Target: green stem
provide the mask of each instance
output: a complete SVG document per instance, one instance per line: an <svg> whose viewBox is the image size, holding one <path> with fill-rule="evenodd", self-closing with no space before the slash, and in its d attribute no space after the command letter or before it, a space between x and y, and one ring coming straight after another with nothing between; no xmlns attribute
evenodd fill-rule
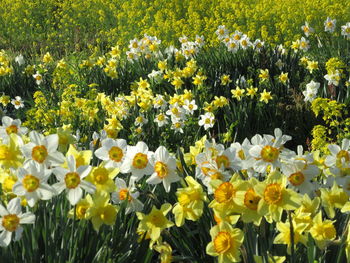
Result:
<svg viewBox="0 0 350 263"><path fill-rule="evenodd" d="M290 235L291 249L291 253L290 262L293 263L295 262L294 243L294 230L292 218L291 213L293 212L289 211L288 212L290 227Z"/></svg>

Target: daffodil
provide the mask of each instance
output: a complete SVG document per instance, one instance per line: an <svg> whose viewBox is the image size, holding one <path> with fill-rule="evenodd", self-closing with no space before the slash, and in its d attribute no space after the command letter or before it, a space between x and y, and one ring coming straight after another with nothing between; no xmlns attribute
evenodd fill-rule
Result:
<svg viewBox="0 0 350 263"><path fill-rule="evenodd" d="M50 175L51 175L51 171L40 165L34 162L31 162L24 166L19 168L17 173L18 181L14 184L13 189L13 193L19 196L24 196L26 199L29 206L33 207L38 200L48 200L52 198L56 193L53 187L48 184L47 181Z"/></svg>
<svg viewBox="0 0 350 263"><path fill-rule="evenodd" d="M87 194L85 198L79 200L74 209L73 207L68 213L68 217L73 218L74 218L74 211L76 219L80 220L87 219L87 211L91 206L93 203L93 199L92 201L91 195Z"/></svg>
<svg viewBox="0 0 350 263"><path fill-rule="evenodd" d="M241 184L236 193L236 201L239 207L241 207L241 211L240 212L242 221L246 223L252 222L256 225L259 225L261 221L262 217L262 215L258 213L258 205L261 199L261 196L260 196L255 192L254 188L259 182L255 178L251 178L246 184Z"/></svg>
<svg viewBox="0 0 350 263"><path fill-rule="evenodd" d="M154 168L154 172L146 181L147 183L152 184L156 184L163 183L164 188L166 192L169 192L170 190L171 183L173 183L180 180L180 177L176 173L176 158L170 154L164 146L159 146L155 152L154 157L151 161L151 163Z"/></svg>
<svg viewBox="0 0 350 263"><path fill-rule="evenodd" d="M83 193L82 188L92 195L95 192L96 188L94 185L82 179L88 175L91 170L91 166L81 166L76 169L76 162L74 156L68 156L67 159L68 169L61 167L54 167L53 172L56 176L58 182L53 185L54 188L57 192L59 194L66 189L68 199L71 205L76 205L82 197Z"/></svg>
<svg viewBox="0 0 350 263"><path fill-rule="evenodd" d="M9 141L5 144L0 144L0 163L3 168L16 168L20 167L23 163L24 159L22 154L20 150L21 147L23 147L23 143L22 138L15 134L10 134L9 137Z"/></svg>
<svg viewBox="0 0 350 263"><path fill-rule="evenodd" d="M30 212L22 213L21 210L21 198L14 198L7 204L7 208L0 204L0 223L1 221L0 228L0 246L5 247L9 245L11 241L13 231L15 234L15 241L20 240L23 230L22 224L33 224L35 220L35 215Z"/></svg>
<svg viewBox="0 0 350 263"><path fill-rule="evenodd" d="M244 239L244 235L243 231L237 228L233 228L228 222L223 222L211 228L210 233L212 240L206 247L206 253L211 256L218 257L218 263L240 262L240 247L242 244Z"/></svg>
<svg viewBox="0 0 350 263"><path fill-rule="evenodd" d="M286 223L278 222L277 222L276 226L278 231L280 232L275 238L273 242L275 244L283 244L287 245L287 253L291 255L291 245L292 247L291 238L291 229L290 222L284 222ZM293 239L294 249L298 243L302 243L302 244L306 245L307 241L307 238L304 232L306 229L308 225L303 223L297 224L293 221Z"/></svg>
<svg viewBox="0 0 350 263"><path fill-rule="evenodd" d="M134 146L128 146L127 151L124 162L123 162L119 170L123 173L132 173L132 179L136 181L140 180L144 175L149 175L153 173L153 168L150 161L153 157L154 153L148 150L148 146L144 142L140 141Z"/></svg>
<svg viewBox="0 0 350 263"><path fill-rule="evenodd" d="M193 177L187 176L185 179L187 186L183 188L178 188L176 194L178 201L174 206L172 212L174 213L176 226L181 227L184 223L186 218L188 220L194 221L198 220L202 215L203 212L204 202L208 200L202 187Z"/></svg>
<svg viewBox="0 0 350 263"><path fill-rule="evenodd" d="M27 133L28 129L25 127L21 127L21 122L19 119L15 119L15 120L7 116L4 116L2 119L2 126L0 126L0 137L2 138L3 142L7 142L5 141L9 140L9 135L12 134L16 134L20 136L24 135Z"/></svg>
<svg viewBox="0 0 350 263"><path fill-rule="evenodd" d="M94 230L98 232L100 228L103 224L110 225L110 226L115 224L116 217L119 210L119 207L111 204L108 202L110 201L109 196L106 192L97 192L96 194L92 196L92 202L86 212L86 219L88 219L92 222Z"/></svg>
<svg viewBox="0 0 350 263"><path fill-rule="evenodd" d="M45 137L41 134L40 134L35 131L30 131L29 136L31 141L27 144L26 144L21 148L24 156L26 157L26 162L30 161L34 161L47 167L52 166L58 166L64 162L64 157L62 153L57 151L58 145L58 139L59 139L57 134L52 134Z"/></svg>
<svg viewBox="0 0 350 263"><path fill-rule="evenodd" d="M265 181L261 182L254 187L255 191L261 198L258 204L258 213L264 216L270 222L274 221L279 222L281 218L283 210L294 210L298 208L300 204L301 199L299 195L291 189L287 189L286 186L287 180L285 176L280 173L276 171L271 174Z"/></svg>
<svg viewBox="0 0 350 263"><path fill-rule="evenodd" d="M66 156L73 155L76 161L76 166L77 168L80 166L89 165L92 157L92 151L90 150L86 150L78 151L75 147L75 146L71 144L66 154ZM64 164L61 166L65 168L69 167L67 165L66 159L64 163Z"/></svg>
<svg viewBox="0 0 350 263"><path fill-rule="evenodd" d="M138 231L143 232L148 232L152 241L155 242L158 240L161 234L162 230L173 226L175 224L174 223L170 221L165 217L172 208L172 204L166 203L162 205L160 209L157 209L154 205L152 208L151 212L148 214L144 214L140 212L136 213L138 218L140 221L138 228Z"/></svg>
<svg viewBox="0 0 350 263"><path fill-rule="evenodd" d="M349 198L348 194L341 188L337 185L335 180L331 189L324 188L320 188L321 194L321 201L323 208L324 208L327 215L331 219L335 217L335 208L341 209L348 202Z"/></svg>
<svg viewBox="0 0 350 263"><path fill-rule="evenodd" d="M105 166L108 167L112 167L119 168L121 165L124 159L126 153L127 145L126 141L124 139L120 139L114 140L110 138L109 138L102 140L102 147L101 147L94 152L95 156L102 160L106 162Z"/></svg>
<svg viewBox="0 0 350 263"><path fill-rule="evenodd" d="M267 104L271 99L272 101L272 97L271 92L267 92L265 88L264 90L261 94L260 92L260 100L258 100Z"/></svg>
<svg viewBox="0 0 350 263"><path fill-rule="evenodd" d="M132 182L127 186L124 180L120 178L116 178L115 180L115 184L117 188L117 190L111 194L111 199L113 203L120 204L126 201L126 205L125 214L128 214L132 212L141 212L144 206L143 204L140 200L136 199L138 198L140 194Z"/></svg>
<svg viewBox="0 0 350 263"><path fill-rule="evenodd" d="M311 229L310 228L310 233L314 240L315 240L316 244L320 249L324 249L329 243L331 241L335 239L336 237L336 230L333 224L336 221L326 220L322 220L322 213L321 211L314 217L313 221L313 225Z"/></svg>

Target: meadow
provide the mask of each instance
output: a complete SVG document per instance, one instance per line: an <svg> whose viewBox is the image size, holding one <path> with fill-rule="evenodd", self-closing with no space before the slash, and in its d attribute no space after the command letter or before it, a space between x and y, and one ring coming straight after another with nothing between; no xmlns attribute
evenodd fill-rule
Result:
<svg viewBox="0 0 350 263"><path fill-rule="evenodd" d="M2 0L0 7L0 154L0 183L1 187L0 218L0 257L7 262L308 262L350 262L349 200L350 190L350 67L350 2L346 1L230 1L172 1L123 1L101 0L73 1L34 1Z"/></svg>

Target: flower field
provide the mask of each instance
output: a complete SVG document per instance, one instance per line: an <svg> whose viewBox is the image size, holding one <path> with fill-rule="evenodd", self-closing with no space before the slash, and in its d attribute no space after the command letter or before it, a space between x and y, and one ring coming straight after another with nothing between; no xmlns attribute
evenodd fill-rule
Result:
<svg viewBox="0 0 350 263"><path fill-rule="evenodd" d="M3 1L0 10L0 102L1 109L0 144L0 258L6 262L276 262L350 262L350 87L350 3L346 1L240 1L218 1L216 6L210 1L113 1L109 0L65 1Z"/></svg>

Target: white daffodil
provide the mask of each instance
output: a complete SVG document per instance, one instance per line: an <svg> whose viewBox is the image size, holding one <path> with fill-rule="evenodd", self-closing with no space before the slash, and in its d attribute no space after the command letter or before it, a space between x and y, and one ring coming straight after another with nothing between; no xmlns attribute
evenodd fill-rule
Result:
<svg viewBox="0 0 350 263"><path fill-rule="evenodd" d="M183 121L179 119L173 118L172 117L172 122L171 129L175 131L175 133L184 133L183 129L184 127L185 126Z"/></svg>
<svg viewBox="0 0 350 263"><path fill-rule="evenodd" d="M101 147L94 152L95 156L101 160L106 161L106 165L105 165L107 168L112 167L119 168L121 165L124 159L127 148L127 144L125 140L123 139L118 139L116 140L109 138L102 140L102 147Z"/></svg>
<svg viewBox="0 0 350 263"><path fill-rule="evenodd" d="M145 175L149 175L153 173L153 168L150 161L153 157L154 153L148 150L148 146L144 142L140 141L134 146L128 146L126 155L125 159L120 168L121 173L132 173L131 177L133 181L137 181L141 179Z"/></svg>
<svg viewBox="0 0 350 263"><path fill-rule="evenodd" d="M56 193L55 189L46 182L51 174L51 170L47 169L40 165L35 162L30 162L23 167L19 168L17 173L18 181L14 184L13 189L13 193L17 195L17 196L21 196L25 197L29 206L33 207L38 200L48 200L52 198Z"/></svg>
<svg viewBox="0 0 350 263"><path fill-rule="evenodd" d="M208 112L203 115L200 115L200 119L201 118L198 122L199 126L204 126L205 131L206 130L213 127L215 122L215 117L213 113L209 112Z"/></svg>
<svg viewBox="0 0 350 263"><path fill-rule="evenodd" d="M347 22L345 25L341 26L341 35L342 35L348 39L350 38L350 22Z"/></svg>
<svg viewBox="0 0 350 263"><path fill-rule="evenodd" d="M159 113L159 114L155 116L154 122L156 122L159 128L160 127L161 127L167 124L168 124L168 118L169 120L168 116L167 116L163 113Z"/></svg>
<svg viewBox="0 0 350 263"><path fill-rule="evenodd" d="M115 180L115 184L117 187L117 191L112 193L111 198L112 201L117 204L121 204L122 202L127 201L125 212L125 214L128 214L132 212L138 212L143 210L143 204L140 200L136 199L139 197L139 193L135 187L133 183L131 183L128 187L126 184L124 180L120 178L116 178Z"/></svg>
<svg viewBox="0 0 350 263"><path fill-rule="evenodd" d="M15 198L11 200L7 203L7 208L0 204L0 217L1 215L0 222L1 222L0 227L0 231L2 231L0 234L0 246L5 247L9 245L12 237L12 233L15 232L15 241L20 240L23 230L22 224L33 224L35 220L35 215L30 212L22 213L21 208L21 198Z"/></svg>
<svg viewBox="0 0 350 263"><path fill-rule="evenodd" d="M19 55L15 57L15 62L20 66L24 65L25 64L25 60L22 54Z"/></svg>
<svg viewBox="0 0 350 263"><path fill-rule="evenodd" d="M305 23L301 28L303 31L306 37L309 37L310 34L314 33L314 29L313 28L309 26L308 22L305 22Z"/></svg>
<svg viewBox="0 0 350 263"><path fill-rule="evenodd" d="M184 106L183 107L187 112L187 113L192 115L194 112L194 111L198 109L198 107L195 102L195 100L190 101L186 99L184 102Z"/></svg>
<svg viewBox="0 0 350 263"><path fill-rule="evenodd" d="M94 185L82 179L88 176L91 170L91 166L87 165L76 167L76 162L74 157L71 155L67 157L67 163L69 170L62 167L57 167L53 169L53 173L55 174L57 179L59 182L53 185L58 194L59 194L66 189L68 199L71 205L76 205L81 198L83 193L82 188L89 193L92 194L95 192L96 188Z"/></svg>
<svg viewBox="0 0 350 263"><path fill-rule="evenodd" d="M287 135L282 135L282 131L279 129L275 129L275 137L271 135L266 135L262 138L258 136L252 138L252 142L253 146L250 148L249 153L253 158L247 164L254 168L255 172L262 173L266 172L267 168L270 167L273 172L276 168L281 167L281 155L285 154L284 148L283 146L285 142L290 141L291 137Z"/></svg>
<svg viewBox="0 0 350 263"><path fill-rule="evenodd" d="M175 182L180 180L179 176L176 173L176 161L175 157L171 156L167 150L164 146L159 146L155 153L154 152L154 157L151 161L154 168L154 171L152 175L148 178L146 182L150 184L158 184L162 182L166 192L169 192L171 183Z"/></svg>
<svg viewBox="0 0 350 263"><path fill-rule="evenodd" d="M328 32L333 33L335 29L336 25L336 19L334 19L332 20L331 18L327 17L326 21L324 23L325 28L325 32Z"/></svg>
<svg viewBox="0 0 350 263"><path fill-rule="evenodd" d="M313 196L313 191L316 190L315 185L310 181L320 173L319 168L315 165L308 165L302 160L295 160L283 165L282 168L283 174L287 176L289 186L295 190L302 194L308 194L309 196Z"/></svg>
<svg viewBox="0 0 350 263"><path fill-rule="evenodd" d="M96 132L93 132L92 139L92 140L89 145L89 149L92 150L96 149L96 148L100 147L101 144L100 144L102 140L106 139L107 138L107 134L105 130L102 130L100 133L100 134ZM99 145L96 144L99 142Z"/></svg>
<svg viewBox="0 0 350 263"><path fill-rule="evenodd" d="M21 121L18 119L13 120L13 119L7 116L4 116L2 119L2 126L0 126L0 137L5 141L9 139L9 135L14 133L20 136L25 135L28 131L29 130L25 127L21 127Z"/></svg>
<svg viewBox="0 0 350 263"><path fill-rule="evenodd" d="M230 32L226 29L225 25L220 25L216 31L217 32L215 32L219 40L221 40L225 38L229 33Z"/></svg>
<svg viewBox="0 0 350 263"><path fill-rule="evenodd" d="M16 96L14 100L13 98L11 101L11 104L14 105L15 109L23 108L24 106L24 102L20 96Z"/></svg>
<svg viewBox="0 0 350 263"><path fill-rule="evenodd" d="M52 134L45 137L41 134L40 134L35 131L30 131L29 135L31 142L21 147L22 152L25 157L27 162L31 160L44 165L47 167L52 166L58 166L64 162L64 155L60 152L57 151L59 138L57 134Z"/></svg>
<svg viewBox="0 0 350 263"><path fill-rule="evenodd" d="M186 110L176 102L176 103L173 104L169 106L169 110L167 111L166 112L167 115L171 116L171 118L183 120L185 118Z"/></svg>
<svg viewBox="0 0 350 263"><path fill-rule="evenodd" d="M350 166L350 154L349 150L350 146L350 140L348 139L343 139L341 147L337 145L333 144L328 145L328 148L331 154L326 157L325 162L325 166L326 164L330 168L330 172L336 176L343 176L348 175L349 170Z"/></svg>
<svg viewBox="0 0 350 263"><path fill-rule="evenodd" d="M35 79L37 85L40 85L43 81L43 76L38 72L35 73L37 74L33 74L33 78Z"/></svg>
<svg viewBox="0 0 350 263"><path fill-rule="evenodd" d="M239 170L243 167L241 167L241 162L240 158L238 158L236 154L236 150L232 147L229 147L229 148L219 151L215 159L216 162L218 167L220 168L222 167L226 169Z"/></svg>

